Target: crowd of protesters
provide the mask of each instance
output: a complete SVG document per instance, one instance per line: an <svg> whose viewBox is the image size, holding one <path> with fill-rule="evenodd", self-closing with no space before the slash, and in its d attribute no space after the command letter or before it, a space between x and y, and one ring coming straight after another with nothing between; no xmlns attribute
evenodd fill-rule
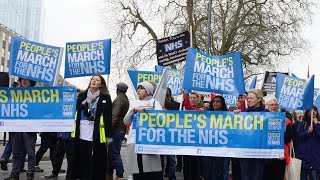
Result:
<svg viewBox="0 0 320 180"><path fill-rule="evenodd" d="M290 161L290 143L292 142L296 151L296 157L302 160L301 175L301 180L316 180L320 178L320 120L318 110L315 106L312 110L306 110L299 120L295 114L279 108L279 104L277 98L270 98L265 103L264 96L261 90L251 90L245 95L239 97L236 107L228 107L223 96L215 95L209 102L204 102L202 96L194 92L189 94L182 90L183 100L181 105L171 97L171 89L167 89L164 108L153 97L156 87L151 82L142 82L138 84L137 91L138 99L129 102L127 95L128 86L124 83L117 83L117 96L112 103L105 79L100 75L93 75L86 90L79 92L77 99L74 132L53 133L49 132L40 133L41 143L39 150L35 153L35 146L37 135L33 132L10 132L10 137L0 161L1 169L6 171L9 157L12 151L12 172L6 180L18 180L20 172L27 171L27 180L34 180L34 173L44 171L38 165L44 153L49 149L53 169L51 173L43 177L48 178L57 178L60 172L64 172L61 167L65 153L67 160L66 180L76 179L91 180L113 180L115 175L117 180L124 179L124 172L128 173L130 179L139 180L162 180L165 176L170 180L176 180L175 173L182 171L185 180L227 180L231 179L236 180L283 180L286 166ZM223 157L185 156L168 155L136 154L135 149L136 131L135 127L137 112L143 112L147 109L162 110L176 110L180 109L202 111L234 111L234 113L249 112L285 112L287 117L285 124L284 155L276 159L233 158ZM123 164L120 152L126 134L128 134L127 141L127 164ZM20 87L34 87L36 82L26 79L19 78ZM28 155L28 169L24 169L26 155Z"/></svg>

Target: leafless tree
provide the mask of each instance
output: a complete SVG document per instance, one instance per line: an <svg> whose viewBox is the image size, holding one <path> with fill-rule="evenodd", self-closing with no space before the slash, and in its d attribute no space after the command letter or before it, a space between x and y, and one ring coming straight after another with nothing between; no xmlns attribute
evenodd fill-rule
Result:
<svg viewBox="0 0 320 180"><path fill-rule="evenodd" d="M273 68L277 61L283 61L287 57L292 55L305 49L307 42L302 38L301 33L302 27L306 24L311 22L312 11L316 4L312 1L308 0L213 0L210 53L217 55L224 54L235 51L242 51L243 65L246 70L246 77L254 74L258 74L257 67ZM107 27L115 32L116 37L114 41L116 47L116 54L120 56L123 63L121 63L122 67L127 69L133 65L140 65L150 61L156 62L155 50L155 43L157 39L172 35L192 28L192 42L193 47L199 50L206 51L206 39L208 16L207 18L208 0L110 0L106 0L106 11L115 15L113 19L114 27Z"/></svg>

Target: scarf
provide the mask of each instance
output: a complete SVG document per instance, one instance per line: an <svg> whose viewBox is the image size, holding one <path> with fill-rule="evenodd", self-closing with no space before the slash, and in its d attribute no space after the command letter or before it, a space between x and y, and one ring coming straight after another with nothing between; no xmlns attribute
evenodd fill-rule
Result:
<svg viewBox="0 0 320 180"><path fill-rule="evenodd" d="M97 103L100 95L100 91L98 90L97 92L93 93L88 88L87 94L87 98L82 102L83 106L83 111L84 115L88 117L88 119L92 120L96 117L95 116L97 105Z"/></svg>
<svg viewBox="0 0 320 180"><path fill-rule="evenodd" d="M265 109L265 105L261 105L258 107L248 107L246 110L246 112L264 112L269 111Z"/></svg>
<svg viewBox="0 0 320 180"><path fill-rule="evenodd" d="M100 94L100 90L96 91L98 92L92 93L90 89L88 89L87 93L87 97L82 103L83 105L88 102L88 103L92 103L93 100L97 101L99 97L98 97Z"/></svg>

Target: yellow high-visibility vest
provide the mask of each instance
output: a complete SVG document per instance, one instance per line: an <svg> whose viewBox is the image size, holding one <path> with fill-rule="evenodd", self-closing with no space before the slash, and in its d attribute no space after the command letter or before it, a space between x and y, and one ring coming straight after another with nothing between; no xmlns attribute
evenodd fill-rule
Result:
<svg viewBox="0 0 320 180"><path fill-rule="evenodd" d="M100 139L100 143L105 143L107 142L105 134L104 121L103 122L104 118L102 114L100 117L99 128ZM71 137L74 138L75 138L76 126L77 125L74 125L74 129L71 133ZM76 116L75 120L77 117L77 113L76 111L75 118Z"/></svg>

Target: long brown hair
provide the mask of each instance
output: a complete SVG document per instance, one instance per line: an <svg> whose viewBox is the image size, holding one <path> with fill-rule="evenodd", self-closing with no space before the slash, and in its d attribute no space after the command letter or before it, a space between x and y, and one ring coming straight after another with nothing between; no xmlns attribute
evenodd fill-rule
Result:
<svg viewBox="0 0 320 180"><path fill-rule="evenodd" d="M312 116L313 118L313 114L311 114L311 111L312 109L307 109L309 110L306 110L303 116L302 121L305 122L310 122L311 118ZM317 113L316 117L319 121L320 120L319 115L318 108L315 106L313 106L313 110L314 111L318 112Z"/></svg>
<svg viewBox="0 0 320 180"><path fill-rule="evenodd" d="M105 79L101 76L103 75L97 74L93 75L90 79L90 81L88 86L85 91L86 92L89 90L91 81L93 77L97 76L100 77L101 81L101 87L99 89L101 94L108 95L109 93L109 91L107 87Z"/></svg>

